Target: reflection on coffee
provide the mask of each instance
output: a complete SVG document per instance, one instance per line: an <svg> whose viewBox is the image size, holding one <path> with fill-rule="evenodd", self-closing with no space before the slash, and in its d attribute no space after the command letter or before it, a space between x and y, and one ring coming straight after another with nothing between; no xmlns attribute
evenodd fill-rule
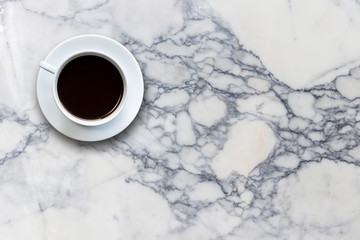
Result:
<svg viewBox="0 0 360 240"><path fill-rule="evenodd" d="M57 88L59 98L64 107L72 114L80 118L90 120L102 119L114 112L120 103L123 95L124 86L121 74L117 68L111 62L104 58L92 55L88 55L75 58L65 65L60 74L58 79Z"/></svg>

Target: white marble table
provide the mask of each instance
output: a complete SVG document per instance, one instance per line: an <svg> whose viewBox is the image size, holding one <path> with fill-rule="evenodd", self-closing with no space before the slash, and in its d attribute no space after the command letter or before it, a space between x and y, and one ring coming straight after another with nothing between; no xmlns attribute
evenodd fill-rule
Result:
<svg viewBox="0 0 360 240"><path fill-rule="evenodd" d="M360 207L360 3L356 0L230 0L226 1L216 0L177 1L173 0L113 0L61 1L0 0L0 240L11 240L113 240L189 239L264 240L359 239ZM145 83L144 102L136 119L125 131L108 140L94 143L79 142L65 137L48 124L39 107L36 96L36 80L40 62L55 45L70 37L87 33L93 33L108 36L123 44L134 54L142 69Z"/></svg>

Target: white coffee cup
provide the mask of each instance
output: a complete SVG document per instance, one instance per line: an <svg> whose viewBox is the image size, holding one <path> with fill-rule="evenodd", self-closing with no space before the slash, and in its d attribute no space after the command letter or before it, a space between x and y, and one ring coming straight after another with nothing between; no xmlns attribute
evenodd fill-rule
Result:
<svg viewBox="0 0 360 240"><path fill-rule="evenodd" d="M82 52L77 52L70 56L57 67L51 64L44 61L40 62L40 67L54 75L52 84L53 96L57 106L60 110L67 118L76 123L85 126L97 126L102 125L107 123L116 117L121 111L125 105L127 97L127 80L121 69L121 66L109 56L104 53L97 51L84 51ZM57 87L60 74L66 65L75 59L83 56L95 56L100 57L110 62L116 67L119 72L121 76L121 80L123 84L123 93L119 102L114 110L106 116L102 118L92 120L81 118L67 110L60 100Z"/></svg>

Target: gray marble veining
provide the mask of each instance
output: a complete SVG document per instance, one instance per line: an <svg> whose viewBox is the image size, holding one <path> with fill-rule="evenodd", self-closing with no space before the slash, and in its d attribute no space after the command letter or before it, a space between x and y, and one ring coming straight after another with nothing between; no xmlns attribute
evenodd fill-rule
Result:
<svg viewBox="0 0 360 240"><path fill-rule="evenodd" d="M0 235L8 239L65 239L355 239L358 235L359 213L360 151L359 142L360 72L354 42L359 36L358 7L350 10L356 1L290 1L274 1L262 5L255 1L230 1L226 6L218 0L200 1L116 1L58 2L21 0L17 1L0 1L0 78L0 213ZM136 119L125 131L108 140L95 143L76 142L61 135L46 122L37 104L35 90L38 64L52 47L66 38L83 33L97 33L112 37L127 47L137 59L143 72L145 87L144 102ZM307 16L303 6L314 6ZM289 28L283 21L288 19L294 20ZM331 19L339 20L335 26ZM347 17L355 20L346 22Z"/></svg>

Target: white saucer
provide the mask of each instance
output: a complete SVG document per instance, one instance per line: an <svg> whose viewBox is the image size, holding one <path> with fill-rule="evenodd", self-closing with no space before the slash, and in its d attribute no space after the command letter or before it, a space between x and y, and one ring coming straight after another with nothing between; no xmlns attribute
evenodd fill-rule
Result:
<svg viewBox="0 0 360 240"><path fill-rule="evenodd" d="M109 122L103 125L97 126L82 126L68 119L59 109L54 99L52 91L52 85L55 75L41 68L40 68L37 81L37 96L40 107L45 117L53 127L63 134L71 138L82 141L100 141L111 137L123 131L135 118L140 108L143 99L144 89L143 79L140 67L134 57L124 46L112 39L98 35L82 35L66 40L54 48L47 56L45 62L57 67L70 56L77 52L90 51L99 51L105 53L120 65L127 80L128 78L128 94L126 103L119 115Z"/></svg>

